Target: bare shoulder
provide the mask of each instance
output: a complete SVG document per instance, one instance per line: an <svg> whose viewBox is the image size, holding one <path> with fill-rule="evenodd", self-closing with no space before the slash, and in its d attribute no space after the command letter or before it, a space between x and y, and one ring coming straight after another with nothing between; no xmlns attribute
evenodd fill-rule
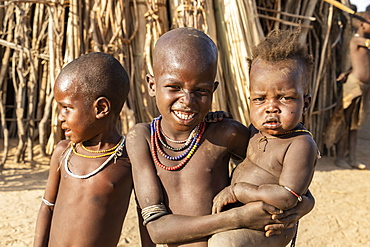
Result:
<svg viewBox="0 0 370 247"><path fill-rule="evenodd" d="M69 140L63 140L59 142L56 146L53 152L53 156L55 154L60 154L64 152L69 146L71 141Z"/></svg>
<svg viewBox="0 0 370 247"><path fill-rule="evenodd" d="M138 141L149 138L150 136L150 124L148 123L139 123L130 129L126 137L127 143L127 149L130 149L130 146L137 143L137 141Z"/></svg>
<svg viewBox="0 0 370 247"><path fill-rule="evenodd" d="M209 128L208 128L210 132L214 132L218 133L222 132L222 134L228 136L233 137L236 135L241 135L249 138L250 133L248 128L246 126L239 122L233 119L230 119L226 118L221 121L212 123L209 124Z"/></svg>
<svg viewBox="0 0 370 247"><path fill-rule="evenodd" d="M248 128L244 125L236 120L230 119L224 119L223 121L212 123L210 123L205 135L208 140L217 145L222 146L227 146L228 152L232 154L233 159L244 159L246 155L246 152L250 136L250 132Z"/></svg>
<svg viewBox="0 0 370 247"><path fill-rule="evenodd" d="M292 144L297 145L303 148L307 148L308 151L313 151L317 150L317 145L315 141L311 136L306 134L302 134L302 135L295 136L293 139Z"/></svg>
<svg viewBox="0 0 370 247"><path fill-rule="evenodd" d="M127 135L127 139L128 141L136 138L141 136L145 136L150 135L150 124L148 123L137 123L135 126L130 129Z"/></svg>
<svg viewBox="0 0 370 247"><path fill-rule="evenodd" d="M56 146L52 154L51 159L51 166L54 165L58 165L59 167L59 163L63 155L66 151L70 145L70 140L61 140Z"/></svg>

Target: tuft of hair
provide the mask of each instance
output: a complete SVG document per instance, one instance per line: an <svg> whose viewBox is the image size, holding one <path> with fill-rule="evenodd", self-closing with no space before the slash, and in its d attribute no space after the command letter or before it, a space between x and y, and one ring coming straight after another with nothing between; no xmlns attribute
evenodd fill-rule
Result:
<svg viewBox="0 0 370 247"><path fill-rule="evenodd" d="M269 33L260 43L253 48L252 53L252 66L254 61L259 58L272 63L283 61L287 59L295 59L301 61L304 68L302 68L302 77L305 80L304 85L308 91L309 82L310 80L314 62L313 61L313 56L308 53L307 45L303 44L298 41L299 35L301 31L301 28L297 28L296 30L274 30Z"/></svg>
<svg viewBox="0 0 370 247"><path fill-rule="evenodd" d="M74 81L76 88L76 93L81 95L86 99L86 103L90 104L100 97L106 97L111 103L111 109L113 114L117 116L119 115L126 100L130 89L130 83L128 75L126 71L118 60L117 60L112 56L108 54L100 52L93 52L81 56L78 58L72 61L63 68L60 76L68 76Z"/></svg>
<svg viewBox="0 0 370 247"><path fill-rule="evenodd" d="M366 12L359 12L354 15L352 15L352 25L356 30L360 27L361 23L365 22L370 24L368 20L369 18L370 20L370 12L364 11Z"/></svg>

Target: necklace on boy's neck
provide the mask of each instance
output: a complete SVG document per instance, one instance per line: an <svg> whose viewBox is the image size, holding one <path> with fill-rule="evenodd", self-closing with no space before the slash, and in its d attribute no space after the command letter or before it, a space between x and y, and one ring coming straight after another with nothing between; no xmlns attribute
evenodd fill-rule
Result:
<svg viewBox="0 0 370 247"><path fill-rule="evenodd" d="M179 151L183 150L190 145L197 133L199 133L200 124L197 125L192 131L187 139L188 140L180 141L173 140L166 136L163 132L160 125L160 121L156 121L156 137L165 148L172 151ZM166 143L162 138L162 134L167 140L180 144L180 143L184 143L181 147L175 148Z"/></svg>
<svg viewBox="0 0 370 247"><path fill-rule="evenodd" d="M105 153L110 152L114 150L119 146L121 142L124 137L122 136L119 141L114 147L104 150L100 150L94 151L96 150L91 150L85 147L81 141L81 144L80 144L82 148L86 151L93 153ZM94 157L93 155L92 157Z"/></svg>
<svg viewBox="0 0 370 247"><path fill-rule="evenodd" d="M64 166L66 173L75 178L84 179L86 179L93 176L105 168L105 167L113 158L115 159L114 163L116 163L117 158L121 156L122 156L125 141L125 137L122 137L116 148L111 154L105 161L105 162L96 169L93 171L85 175L79 175L75 174L69 169L68 164L71 157L70 158L72 151L75 155L76 154L74 150L74 144L71 144L71 148L68 150L65 159ZM78 156L85 157L81 155L80 155ZM97 156L93 156L94 157L99 157ZM91 156L87 156L87 157L91 157Z"/></svg>
<svg viewBox="0 0 370 247"><path fill-rule="evenodd" d="M166 170L171 171L177 170L181 168L186 165L186 164L190 159L200 145L200 141L205 131L206 124L203 122L199 123L197 130L195 135L191 134L191 141L188 146L183 153L177 156L171 156L164 152L164 151L161 147L160 143L165 147L160 140L160 129L159 131L160 122L162 115L152 120L151 127L151 151L152 157L156 165ZM172 161L177 161L182 160L178 165L171 167L165 165L160 162L158 158L157 153L159 153L165 158ZM171 147L173 151L181 151L179 150L175 150Z"/></svg>
<svg viewBox="0 0 370 247"><path fill-rule="evenodd" d="M259 134L262 136L257 139L258 146L258 150L265 152L266 147L268 142L268 139L276 139L282 136L292 133L298 132L302 132L307 133L313 138L313 136L311 132L307 130L303 129L297 129L289 131L279 134L277 134L271 137L264 136L259 130ZM265 145L263 149L260 146L260 144L263 142L265 142Z"/></svg>

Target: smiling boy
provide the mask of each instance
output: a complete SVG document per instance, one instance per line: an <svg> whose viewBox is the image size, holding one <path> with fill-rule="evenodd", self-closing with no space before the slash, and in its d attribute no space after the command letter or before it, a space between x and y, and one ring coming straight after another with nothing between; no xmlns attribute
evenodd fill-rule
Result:
<svg viewBox="0 0 370 247"><path fill-rule="evenodd" d="M311 210L312 204L309 200L288 212L280 215L281 220L272 220L271 215L264 210L268 208L270 212L281 213L260 201L217 214L211 215L213 197L229 183L228 165L230 158L245 158L249 135L248 129L236 120L228 119L214 123L205 123L203 119L211 108L212 98L219 82L214 82L217 68L217 48L211 39L204 33L193 28L178 28L165 33L156 43L153 58L153 75L148 75L147 79L151 96L156 97L156 102L161 115L153 120L151 124L141 123L132 128L127 138L127 146L132 164L135 193L142 212L143 220L154 243L165 243L171 246L207 246L208 236L218 232L243 227L264 230L266 225L277 223L265 229L275 229L275 234L291 223L295 223L299 218Z"/></svg>

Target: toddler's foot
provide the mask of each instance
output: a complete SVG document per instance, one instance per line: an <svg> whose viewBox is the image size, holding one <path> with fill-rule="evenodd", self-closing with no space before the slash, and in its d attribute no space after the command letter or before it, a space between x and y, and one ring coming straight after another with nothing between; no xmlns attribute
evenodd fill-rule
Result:
<svg viewBox="0 0 370 247"><path fill-rule="evenodd" d="M347 162L343 159L336 159L334 163L335 163L336 166L346 169L352 169L352 166Z"/></svg>
<svg viewBox="0 0 370 247"><path fill-rule="evenodd" d="M352 168L358 169L360 170L364 170L366 169L366 165L358 161L352 161L354 162L350 162L352 163L350 164Z"/></svg>

